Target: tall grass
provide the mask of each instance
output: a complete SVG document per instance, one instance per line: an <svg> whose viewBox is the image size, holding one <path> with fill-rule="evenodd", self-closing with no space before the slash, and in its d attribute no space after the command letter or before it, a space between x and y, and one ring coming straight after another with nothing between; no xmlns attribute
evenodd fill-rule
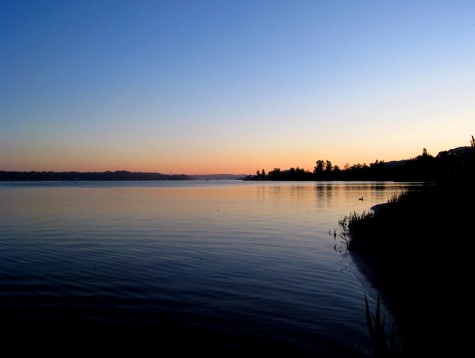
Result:
<svg viewBox="0 0 475 358"><path fill-rule="evenodd" d="M475 185L445 184L428 184L416 189L403 192L391 198L375 211L350 214L338 222L344 231L340 234L343 244L349 253L365 260L366 269L370 265L369 277L374 287L381 291L386 303L395 316L398 323L398 331L404 343L401 355L417 356L421 351L424 356L430 356L442 349L449 350L464 344L449 328L448 322L456 326L454 310L462 314L466 307L458 302L467 288L466 283L470 281L470 250L466 250L474 236L472 223L475 198ZM381 341L381 317L377 312L373 315L368 314L368 329L375 342ZM380 357L390 353L382 343L373 347L374 355ZM420 329L426 333L424 337L420 335ZM432 307L440 307L436 311Z"/></svg>
<svg viewBox="0 0 475 358"><path fill-rule="evenodd" d="M467 206L465 200L473 196L473 189L426 184L424 186L408 190L393 196L385 204L379 205L377 211L365 211L361 213L353 212L338 222L342 230L341 236L348 250L363 250L367 252L375 252L381 254L392 252L410 251L419 254L424 251L435 248L443 243L439 240L445 235L451 235L460 232L460 228L466 225L468 217Z"/></svg>
<svg viewBox="0 0 475 358"><path fill-rule="evenodd" d="M372 346L372 356L376 358L396 358L399 354L399 350L396 335L393 329L389 332L386 331L386 326L385 317L381 315L380 300L380 295L378 295L376 310L375 314L371 313L366 293L364 297L365 298L366 318L367 324Z"/></svg>

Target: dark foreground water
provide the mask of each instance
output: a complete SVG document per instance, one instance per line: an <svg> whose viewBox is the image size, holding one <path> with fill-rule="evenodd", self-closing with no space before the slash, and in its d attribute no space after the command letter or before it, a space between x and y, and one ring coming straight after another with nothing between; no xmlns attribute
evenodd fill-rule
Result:
<svg viewBox="0 0 475 358"><path fill-rule="evenodd" d="M158 356L160 352L251 353L288 353L293 355L342 356L347 347L367 355L369 346L364 306L364 293L368 295L373 309L377 295L348 256L333 249L339 238L338 220L354 211L368 210L372 205L383 202L408 185L401 183L368 183L200 181L148 182L0 182L0 345L13 344L16 348L59 349L65 342L69 353L80 349L112 351L150 349Z"/></svg>

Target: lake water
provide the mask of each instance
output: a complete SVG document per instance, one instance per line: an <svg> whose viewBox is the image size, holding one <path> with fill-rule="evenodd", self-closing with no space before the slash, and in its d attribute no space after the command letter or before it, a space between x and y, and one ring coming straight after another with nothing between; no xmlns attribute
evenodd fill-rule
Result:
<svg viewBox="0 0 475 358"><path fill-rule="evenodd" d="M376 293L349 257L334 248L340 229L337 221L354 211L361 212L405 189L408 183L375 182L257 182L215 181L88 182L0 182L0 320L6 343L9 339L39 337L43 343L62 333L80 346L90 339L115 339L107 343L117 345L131 337L156 347L168 347L227 352L290 352L295 355L329 356L342 347L350 346L367 354L369 347L364 305L364 294L369 295L371 307L375 307Z"/></svg>

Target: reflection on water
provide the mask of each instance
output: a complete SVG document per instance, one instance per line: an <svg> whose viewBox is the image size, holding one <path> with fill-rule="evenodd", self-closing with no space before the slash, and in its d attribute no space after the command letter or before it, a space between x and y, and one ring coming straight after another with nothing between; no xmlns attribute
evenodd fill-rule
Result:
<svg viewBox="0 0 475 358"><path fill-rule="evenodd" d="M191 337L212 346L246 350L256 346L287 348L294 352L321 353L329 348L329 342L345 345L368 347L363 296L365 291L374 298L374 293L348 257L343 257L333 250L334 240L328 233L338 229L338 220L353 211L367 210L373 205L385 201L408 185L403 183L278 182L204 181L181 182L152 182L0 183L0 320L10 326L33 327L66 327L86 325L90 330L100 326L103 333L121 326L127 333L138 330Z"/></svg>

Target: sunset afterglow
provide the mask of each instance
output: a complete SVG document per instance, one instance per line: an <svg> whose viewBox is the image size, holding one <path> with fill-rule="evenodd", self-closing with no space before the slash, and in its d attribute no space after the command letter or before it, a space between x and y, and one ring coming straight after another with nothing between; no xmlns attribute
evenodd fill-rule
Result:
<svg viewBox="0 0 475 358"><path fill-rule="evenodd" d="M311 171L317 159L327 159L338 165L407 159L416 156L425 148L434 155L443 150L469 145L470 136L475 133L475 45L475 3L471 1L158 1L74 1L2 1L0 9L0 170L41 171L95 171L118 170L194 174L224 173L247 174L263 169L300 167Z"/></svg>

